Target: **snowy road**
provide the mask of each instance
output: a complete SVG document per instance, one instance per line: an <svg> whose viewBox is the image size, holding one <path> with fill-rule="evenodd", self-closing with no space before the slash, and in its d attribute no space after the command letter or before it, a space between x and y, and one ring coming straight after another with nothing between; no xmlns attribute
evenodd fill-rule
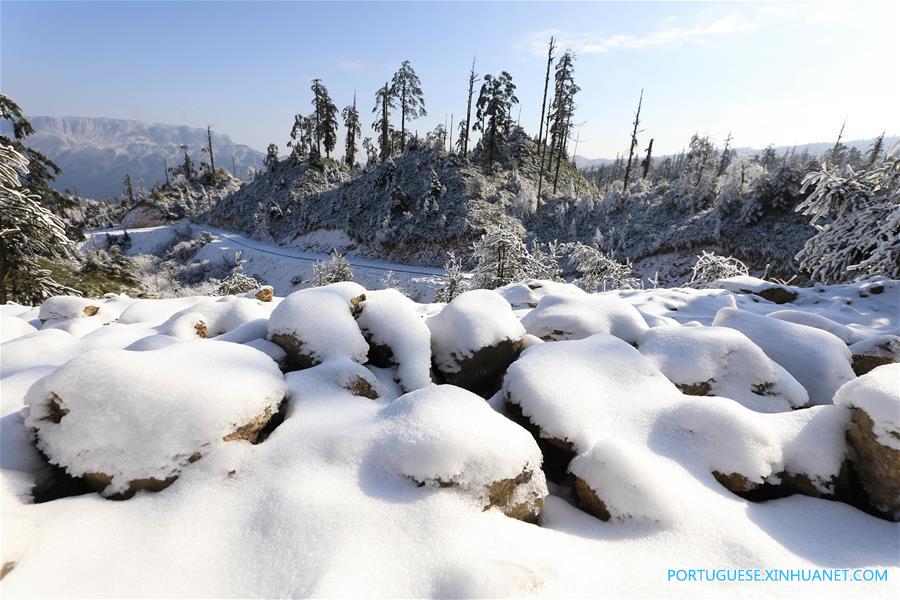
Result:
<svg viewBox="0 0 900 600"><path fill-rule="evenodd" d="M238 246L268 255L313 263L329 258L327 254L316 253L272 244L248 238L238 233L204 224L190 223L190 227L196 236L200 233L207 232L229 241ZM443 269L397 263L388 262L348 255L346 259L355 267L399 274L430 276L439 276L447 274ZM129 230L129 236L173 230L174 225L161 226ZM87 239L94 236L108 233L113 235L121 234L125 231L121 228L110 228L90 231L85 234Z"/></svg>

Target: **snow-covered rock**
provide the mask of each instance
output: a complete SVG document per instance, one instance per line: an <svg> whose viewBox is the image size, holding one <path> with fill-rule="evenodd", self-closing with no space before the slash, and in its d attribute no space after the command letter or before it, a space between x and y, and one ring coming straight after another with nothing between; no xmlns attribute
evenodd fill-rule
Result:
<svg viewBox="0 0 900 600"><path fill-rule="evenodd" d="M838 337L820 329L759 315L733 308L723 308L717 313L713 325L737 329L760 347L770 358L783 367L806 389L812 404L830 404L837 389L855 377L850 365L851 352Z"/></svg>
<svg viewBox="0 0 900 600"><path fill-rule="evenodd" d="M521 350L525 328L513 313L510 305L499 293L479 289L465 292L455 298L437 314L427 319L426 323L431 332L431 349L435 369L445 382L488 396L498 388L503 374Z"/></svg>
<svg viewBox="0 0 900 600"><path fill-rule="evenodd" d="M321 287L301 290L288 296L273 310L268 323L268 336L270 340L283 348L287 354L287 364L290 369L307 368L335 356L347 356L360 363L365 362L368 351L368 345L351 313L350 300L363 294L365 289L351 282L343 282Z"/></svg>
<svg viewBox="0 0 900 600"><path fill-rule="evenodd" d="M585 291L575 285L556 281L533 279L526 279L524 281L508 284L497 289L496 292L503 296L515 309L536 307L540 300L549 294L560 295L566 294L580 296L588 295Z"/></svg>
<svg viewBox="0 0 900 600"><path fill-rule="evenodd" d="M9 341L37 331L37 329L27 321L18 317L4 314L0 316L0 344Z"/></svg>
<svg viewBox="0 0 900 600"><path fill-rule="evenodd" d="M634 306L615 296L602 294L549 294L540 299L536 307L521 320L528 333L545 340L581 339L597 333L610 334L634 345L640 336L648 327L646 321Z"/></svg>
<svg viewBox="0 0 900 600"><path fill-rule="evenodd" d="M783 304L792 302L798 297L798 289L790 286L773 283L751 276L741 275L724 279L717 280L712 287L720 287L736 293L751 294L758 296L776 304Z"/></svg>
<svg viewBox="0 0 900 600"><path fill-rule="evenodd" d="M368 361L375 366L383 368L396 367L397 380L404 391L411 391L430 385L431 353L430 331L418 310L418 305L397 290L388 289L365 293L365 298L356 305L356 320L369 344Z"/></svg>
<svg viewBox="0 0 900 600"><path fill-rule="evenodd" d="M900 335L879 335L866 338L851 345L850 348L852 356L852 368L857 375L864 375L878 366L900 362Z"/></svg>
<svg viewBox="0 0 900 600"><path fill-rule="evenodd" d="M215 299L206 299L183 309L177 312L161 325L160 332L181 339L212 338L231 332L248 323L269 317L274 308L272 302L263 302L255 299L232 296L225 296Z"/></svg>
<svg viewBox="0 0 900 600"><path fill-rule="evenodd" d="M140 489L160 490L173 482L185 466L212 450L216 444L233 439L254 441L286 395L281 373L271 359L256 350L229 343L199 341L176 344L161 349L142 352L97 350L83 354L38 382L27 394L27 425L35 429L38 446L53 464L62 465L71 476L82 477L107 496L126 495Z"/></svg>
<svg viewBox="0 0 900 600"><path fill-rule="evenodd" d="M389 424L382 442L383 461L398 472L418 483L439 487L453 486L474 497L485 510L495 506L509 516L528 521L536 520L547 492L541 465L542 458L539 448L529 433L493 410L479 396L455 386L439 385L405 394L383 409L382 416Z"/></svg>
<svg viewBox="0 0 900 600"><path fill-rule="evenodd" d="M738 331L726 327L682 326L650 328L641 335L638 345L640 352L654 363L666 377L687 394L702 396L716 395L730 398L753 410L761 412L781 412L804 406L808 401L808 394L792 375L772 360L748 338Z"/></svg>
<svg viewBox="0 0 900 600"><path fill-rule="evenodd" d="M855 452L854 464L863 486L873 505L896 520L900 520L900 364L889 364L877 368L842 387L835 396L835 404L851 409L852 421L847 431L847 437Z"/></svg>
<svg viewBox="0 0 900 600"><path fill-rule="evenodd" d="M851 329L824 316L800 310L786 309L788 310L779 310L768 314L768 316L786 321L824 330L834 335L849 345L859 341L859 335Z"/></svg>

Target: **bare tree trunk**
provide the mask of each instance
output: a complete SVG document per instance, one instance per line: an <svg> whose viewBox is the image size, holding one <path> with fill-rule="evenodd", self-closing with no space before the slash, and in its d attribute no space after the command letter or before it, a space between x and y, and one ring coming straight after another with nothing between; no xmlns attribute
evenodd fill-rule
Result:
<svg viewBox="0 0 900 600"><path fill-rule="evenodd" d="M208 125L208 150L210 162L210 166L211 174L215 177L215 170L213 150L211 131L211 126Z"/></svg>
<svg viewBox="0 0 900 600"><path fill-rule="evenodd" d="M556 194L560 168L560 164L565 153L570 126L571 115L569 115L562 135L559 137L557 159L554 178L553 189L553 193Z"/></svg>
<svg viewBox="0 0 900 600"><path fill-rule="evenodd" d="M452 137L454 121L454 116L451 112L450 119L450 127L447 133L449 138L448 149L448 154L452 152Z"/></svg>
<svg viewBox="0 0 900 600"><path fill-rule="evenodd" d="M465 136L463 142L462 151L463 157L467 156L469 138L471 129L471 110L472 98L474 90L474 85L477 75L474 70L475 62L475 58L473 58L472 66L470 71L468 93L468 97L466 117L466 123Z"/></svg>
<svg viewBox="0 0 900 600"><path fill-rule="evenodd" d="M647 153L645 158L642 164L643 169L642 178L646 179L650 169L652 157L653 139L652 137L647 148Z"/></svg>
<svg viewBox="0 0 900 600"><path fill-rule="evenodd" d="M539 178L537 194L537 204L540 208L541 202L542 179L544 164L544 155L546 144L542 139L544 131L544 125L550 70L552 64L553 54L555 47L555 40L552 36L548 48L548 56L545 75L545 82L542 100L542 107L538 138L539 150ZM549 131L549 122L546 127Z"/></svg>
<svg viewBox="0 0 900 600"><path fill-rule="evenodd" d="M630 149L623 182L623 194L626 193L632 165L634 153L637 145L637 140L636 135L638 131L640 113L642 102L643 89L641 92L632 131Z"/></svg>
<svg viewBox="0 0 900 600"><path fill-rule="evenodd" d="M168 173L167 162L165 157L163 157L164 167L164 172L166 185L169 185L170 181L169 180Z"/></svg>

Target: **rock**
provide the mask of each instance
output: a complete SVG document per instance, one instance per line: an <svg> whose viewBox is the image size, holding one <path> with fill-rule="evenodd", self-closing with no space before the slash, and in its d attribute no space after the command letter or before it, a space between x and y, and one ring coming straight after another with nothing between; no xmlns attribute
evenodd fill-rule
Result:
<svg viewBox="0 0 900 600"><path fill-rule="evenodd" d="M882 335L868 338L851 345L850 350L852 354L852 367L855 373L859 376L863 375L882 365L900 362L900 336L892 335Z"/></svg>
<svg viewBox="0 0 900 600"><path fill-rule="evenodd" d="M847 437L855 452L853 463L861 484L869 498L871 505L879 510L885 512L893 521L900 521L900 450L881 444L874 430L874 422L866 412L859 408L853 408L851 424L847 431Z"/></svg>
<svg viewBox="0 0 900 600"><path fill-rule="evenodd" d="M544 503L544 499L539 487L531 486L532 480L534 476L532 470L525 470L515 478L499 480L488 485L486 489L488 503L484 506L484 510L494 507L498 508L507 516L527 522L536 522Z"/></svg>
<svg viewBox="0 0 900 600"><path fill-rule="evenodd" d="M587 512L604 521L610 520L611 516L604 502L598 497L596 492L583 480L575 477L575 489L579 502L580 507Z"/></svg>
<svg viewBox="0 0 900 600"><path fill-rule="evenodd" d="M776 304L783 304L793 302L798 296L796 289L791 287L774 283L750 276L737 276L715 281L715 286L724 288L735 293L750 294L758 296Z"/></svg>
<svg viewBox="0 0 900 600"><path fill-rule="evenodd" d="M503 376L507 369L516 359L522 350L524 345L521 339L517 340L504 340L494 345L480 348L468 357L457 358L457 371L445 371L437 368L437 373L443 382L460 387L486 397L493 395L501 387Z"/></svg>
<svg viewBox="0 0 900 600"><path fill-rule="evenodd" d="M274 297L274 290L272 286L262 286L253 296L258 300L262 302L271 302Z"/></svg>
<svg viewBox="0 0 900 600"><path fill-rule="evenodd" d="M780 286L773 286L755 293L765 299L776 304L783 304L793 302L797 297L797 293Z"/></svg>
<svg viewBox="0 0 900 600"><path fill-rule="evenodd" d="M140 202L125 215L122 220L122 227L128 229L132 229L157 226L170 222L165 212L159 207L146 202Z"/></svg>
<svg viewBox="0 0 900 600"><path fill-rule="evenodd" d="M732 492L739 495L751 492L763 486L762 482L756 482L752 481L744 475L737 473L731 473L725 474L714 470L712 473L716 480L727 489Z"/></svg>
<svg viewBox="0 0 900 600"><path fill-rule="evenodd" d="M347 384L345 384L345 388L347 389L355 396L365 397L371 399L377 399L380 397L378 393L371 383L362 377L358 376L353 376Z"/></svg>

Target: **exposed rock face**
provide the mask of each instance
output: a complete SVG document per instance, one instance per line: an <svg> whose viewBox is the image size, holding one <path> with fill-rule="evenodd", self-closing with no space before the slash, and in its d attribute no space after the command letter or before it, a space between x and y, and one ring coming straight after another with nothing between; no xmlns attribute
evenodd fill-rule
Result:
<svg viewBox="0 0 900 600"><path fill-rule="evenodd" d="M378 393L372 385L372 384L362 377L358 376L354 376L345 386L353 395L368 398L374 400L380 397Z"/></svg>
<svg viewBox="0 0 900 600"><path fill-rule="evenodd" d="M851 345L850 349L852 353L852 368L857 375L861 376L882 365L900 362L900 336L890 335L885 335L866 339Z"/></svg>
<svg viewBox="0 0 900 600"><path fill-rule="evenodd" d="M528 522L535 522L544 504L543 497L536 486L531 485L533 474L531 470L526 470L514 479L506 479L491 483L487 487L487 495L489 502L484 508L498 507L505 514L510 517Z"/></svg>
<svg viewBox="0 0 900 600"><path fill-rule="evenodd" d="M783 304L793 302L797 297L797 293L780 286L773 286L754 293L761 297L776 304Z"/></svg>
<svg viewBox="0 0 900 600"><path fill-rule="evenodd" d="M524 347L523 340L503 340L496 344L478 349L470 356L463 358L457 358L458 370L453 372L436 367L436 372L443 382L463 388L485 397L491 396L500 388L504 374L509 366L514 362Z"/></svg>
<svg viewBox="0 0 900 600"><path fill-rule="evenodd" d="M302 349L303 344L294 335L286 334L272 334L271 341L280 347L285 351L286 355L285 363L287 370L291 371L309 368L317 364L316 360Z"/></svg>
<svg viewBox="0 0 900 600"><path fill-rule="evenodd" d="M900 450L886 446L880 443L874 429L874 422L866 412L859 408L852 408L852 419L847 432L847 438L856 453L852 460L861 484L873 507L883 512L894 521L900 521Z"/></svg>
<svg viewBox="0 0 900 600"><path fill-rule="evenodd" d="M739 473L732 473L724 474L714 470L713 475L717 481L727 489L732 492L739 495L751 492L761 487L762 483L753 482L745 476Z"/></svg>
<svg viewBox="0 0 900 600"><path fill-rule="evenodd" d="M262 286L253 296L258 300L262 302L271 302L274 297L274 291L272 286Z"/></svg>
<svg viewBox="0 0 900 600"><path fill-rule="evenodd" d="M122 226L127 229L131 229L158 226L167 223L169 220L163 209L147 202L140 202L125 215L122 221Z"/></svg>
<svg viewBox="0 0 900 600"><path fill-rule="evenodd" d="M575 477L575 489L579 502L580 507L587 512L604 521L610 521L611 515L604 502L600 499L595 491L583 480Z"/></svg>
<svg viewBox="0 0 900 600"><path fill-rule="evenodd" d="M712 380L701 382L691 384L676 384L677 388L687 395L700 396L705 396L710 395Z"/></svg>

